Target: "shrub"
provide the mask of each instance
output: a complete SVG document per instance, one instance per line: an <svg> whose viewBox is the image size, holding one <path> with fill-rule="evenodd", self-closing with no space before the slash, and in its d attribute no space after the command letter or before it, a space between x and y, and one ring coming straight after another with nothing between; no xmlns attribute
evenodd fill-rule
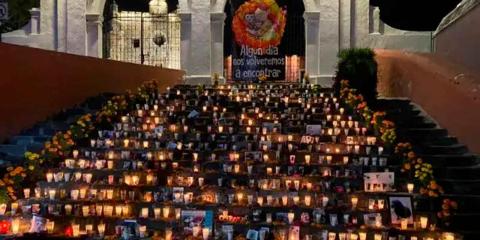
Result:
<svg viewBox="0 0 480 240"><path fill-rule="evenodd" d="M336 73L334 89L339 93L340 83L341 80L348 80L350 85L353 89L357 89L358 93L362 94L364 98L370 105L374 104L377 97L377 63L375 59L375 54L373 50L368 48L353 48L351 49L346 49L339 52L338 56L339 60Z"/></svg>

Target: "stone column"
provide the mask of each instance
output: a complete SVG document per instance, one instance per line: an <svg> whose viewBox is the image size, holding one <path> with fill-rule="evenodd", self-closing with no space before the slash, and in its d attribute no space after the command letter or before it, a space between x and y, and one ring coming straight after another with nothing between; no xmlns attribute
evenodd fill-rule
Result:
<svg viewBox="0 0 480 240"><path fill-rule="evenodd" d="M306 73L308 73L312 82L316 83L320 76L320 25L319 27L320 21L320 12L305 12L304 15L305 23L306 45L305 67Z"/></svg>
<svg viewBox="0 0 480 240"><path fill-rule="evenodd" d="M191 72L190 68L191 64L191 51L190 47L191 39L192 32L191 34L192 28L191 13L187 13L181 12L179 16L181 20L181 35L180 33L181 38L180 61L181 61L180 65L181 69L185 71L187 75Z"/></svg>
<svg viewBox="0 0 480 240"><path fill-rule="evenodd" d="M340 44L339 35L339 27L340 29L339 20L339 0L332 0L330 1L320 1L320 39L320 78L318 83L323 86L330 87L333 83L333 76L335 75L337 62L337 56L339 49Z"/></svg>
<svg viewBox="0 0 480 240"><path fill-rule="evenodd" d="M225 17L225 13L221 12L211 13L211 19L210 17L211 23L211 75L218 73L223 79L224 71L224 31Z"/></svg>
<svg viewBox="0 0 480 240"><path fill-rule="evenodd" d="M40 9L38 8L33 8L30 10L31 18L30 23L31 25L30 34L39 34L40 32Z"/></svg>
<svg viewBox="0 0 480 240"><path fill-rule="evenodd" d="M87 56L102 58L103 56L103 46L102 42L103 38L102 31L102 25L103 17L98 14L88 14L86 15L87 25Z"/></svg>
<svg viewBox="0 0 480 240"><path fill-rule="evenodd" d="M86 55L87 52L86 47L86 22L87 24L86 17L86 0L63 0L67 2L67 6L66 39L66 52L79 55Z"/></svg>

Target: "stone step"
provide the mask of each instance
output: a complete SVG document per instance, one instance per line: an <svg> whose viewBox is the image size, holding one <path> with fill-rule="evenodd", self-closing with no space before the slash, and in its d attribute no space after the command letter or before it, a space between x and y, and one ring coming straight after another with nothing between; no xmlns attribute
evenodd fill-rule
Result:
<svg viewBox="0 0 480 240"><path fill-rule="evenodd" d="M476 240L480 239L480 231L476 230L477 231L456 231L463 236L463 240Z"/></svg>
<svg viewBox="0 0 480 240"><path fill-rule="evenodd" d="M19 145L27 146L31 144L35 141L34 138L34 136L30 136L20 135L19 136L15 136L10 139L10 143L12 144Z"/></svg>
<svg viewBox="0 0 480 240"><path fill-rule="evenodd" d="M24 154L27 149L27 147L26 146L10 144L1 144L0 147L0 152L4 153L7 155L17 157L23 157Z"/></svg>
<svg viewBox="0 0 480 240"><path fill-rule="evenodd" d="M438 167L434 168L434 173L436 178L441 179L463 180L474 179L480 179L480 165L474 165L476 166L454 167Z"/></svg>
<svg viewBox="0 0 480 240"><path fill-rule="evenodd" d="M474 166L480 163L479 159L476 155L468 154L459 155L455 154L446 154L432 155L418 154L419 157L423 159L427 162L432 164L435 167L463 167Z"/></svg>
<svg viewBox="0 0 480 240"><path fill-rule="evenodd" d="M410 138L415 139L432 139L444 137L448 135L448 131L446 129L438 128L415 128L401 129L401 128L396 130L398 135L402 135L402 134Z"/></svg>
<svg viewBox="0 0 480 240"><path fill-rule="evenodd" d="M451 227L454 229L462 231L462 230L465 231L480 232L479 229L479 225L478 221L480 218L480 213L460 213L452 215L452 223Z"/></svg>
<svg viewBox="0 0 480 240"><path fill-rule="evenodd" d="M428 144L428 145L422 147L418 149L418 153L431 154L461 154L459 155L465 154L469 152L467 146L463 145L463 144L441 145L432 145Z"/></svg>
<svg viewBox="0 0 480 240"><path fill-rule="evenodd" d="M447 193L463 194L472 195L480 195L480 179L460 179L462 180L456 179L442 179L438 180L438 182L444 189Z"/></svg>
<svg viewBox="0 0 480 240"><path fill-rule="evenodd" d="M462 213L480 213L480 204L478 204L480 201L480 195L462 194L447 194L442 196L442 198L448 198L457 202L458 204L458 208L455 212Z"/></svg>
<svg viewBox="0 0 480 240"><path fill-rule="evenodd" d="M411 101L407 99L381 99L380 97L374 105L375 109L387 110L400 109L411 109L412 105L411 106Z"/></svg>

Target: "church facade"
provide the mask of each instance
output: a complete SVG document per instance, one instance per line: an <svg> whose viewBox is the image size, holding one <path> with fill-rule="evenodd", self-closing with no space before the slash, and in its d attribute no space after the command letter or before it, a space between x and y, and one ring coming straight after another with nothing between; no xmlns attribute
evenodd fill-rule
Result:
<svg viewBox="0 0 480 240"><path fill-rule="evenodd" d="M334 75L338 52L342 49L353 47L362 47L400 49L424 52L430 52L432 48L431 32L415 32L403 31L389 27L380 21L379 10L369 5L369 0L302 0L305 7L303 15L305 30L305 52L303 68L313 82L328 85ZM108 57L118 60L105 53L105 46L111 44L105 36L104 25L108 23L104 16L105 9L110 7L106 0L41 0L40 8L31 10L32 15L30 23L22 29L3 35L4 42L93 57ZM211 81L211 76L217 73L223 76L227 70L224 51L226 13L225 8L228 0L179 0L178 7L173 16L179 24L178 35L171 39L179 39L176 43L170 46L167 55L177 57L175 61L165 60L160 61L162 67L180 68L186 71L186 80L191 83L207 83ZM158 34L147 27L144 31L158 39ZM164 0L153 0L153 5L164 6ZM160 9L153 9L153 14ZM118 13L127 15L134 13ZM168 43L173 40L165 39Z"/></svg>

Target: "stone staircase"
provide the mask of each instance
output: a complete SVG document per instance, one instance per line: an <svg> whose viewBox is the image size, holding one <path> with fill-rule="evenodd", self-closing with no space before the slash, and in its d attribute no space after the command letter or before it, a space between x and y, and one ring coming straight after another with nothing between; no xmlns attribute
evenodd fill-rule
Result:
<svg viewBox="0 0 480 240"><path fill-rule="evenodd" d="M23 158L25 151L31 151L35 152L41 150L45 142L51 138L57 131L62 131L67 130L70 125L77 120L80 116L88 113L92 113L100 109L113 94L106 93L95 97L90 98L81 104L70 109L66 109L42 122L35 124L32 128L24 130L18 135L11 138L0 145L0 166L10 165L10 163L19 162L23 161Z"/></svg>
<svg viewBox="0 0 480 240"><path fill-rule="evenodd" d="M412 143L415 152L421 157L433 165L435 176L446 191L446 196L458 202L459 208L456 213L452 216L452 223L451 227L463 234L466 240L470 239L475 240L480 239L480 229L477 221L480 219L480 159L477 155L470 153L467 147L459 142L458 139L449 135L447 130L440 128L431 118L424 114L421 110L408 100L388 99L380 99L376 108L387 112L387 116L396 123L398 130L397 129L398 140L402 142L408 141Z"/></svg>

